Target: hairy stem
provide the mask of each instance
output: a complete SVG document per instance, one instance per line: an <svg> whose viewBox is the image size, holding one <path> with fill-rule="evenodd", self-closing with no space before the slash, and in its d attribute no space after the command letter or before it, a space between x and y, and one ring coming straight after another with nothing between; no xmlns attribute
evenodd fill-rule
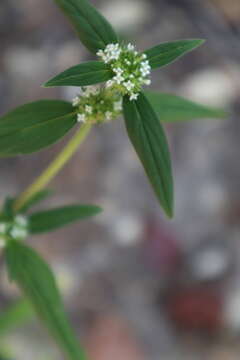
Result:
<svg viewBox="0 0 240 360"><path fill-rule="evenodd" d="M34 182L17 198L14 204L14 210L19 211L32 196L36 193L44 188L57 174L77 150L79 146L84 140L88 134L92 126L88 124L81 126L64 148L57 156L52 162Z"/></svg>

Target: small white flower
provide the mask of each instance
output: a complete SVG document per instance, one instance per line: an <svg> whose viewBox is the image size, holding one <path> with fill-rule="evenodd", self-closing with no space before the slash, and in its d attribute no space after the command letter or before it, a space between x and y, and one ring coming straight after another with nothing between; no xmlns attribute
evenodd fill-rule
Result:
<svg viewBox="0 0 240 360"><path fill-rule="evenodd" d="M123 77L119 74L117 74L113 79L117 84L121 84L122 82L123 80L124 82L124 77Z"/></svg>
<svg viewBox="0 0 240 360"><path fill-rule="evenodd" d="M85 123L86 121L86 115L84 114L78 114L77 117L77 122L81 123Z"/></svg>
<svg viewBox="0 0 240 360"><path fill-rule="evenodd" d="M101 57L104 62L107 63L111 62L113 60L118 60L118 59L120 55L122 50L119 45L118 43L116 44L108 44L104 50L99 50L97 53L97 55Z"/></svg>
<svg viewBox="0 0 240 360"><path fill-rule="evenodd" d="M101 49L97 51L96 55L100 57L103 57L104 55L104 51Z"/></svg>
<svg viewBox="0 0 240 360"><path fill-rule="evenodd" d="M130 51L134 51L135 47L135 46L130 43L127 45L127 49Z"/></svg>
<svg viewBox="0 0 240 360"><path fill-rule="evenodd" d="M108 88L111 87L114 83L114 81L112 80L108 80L106 84L107 89Z"/></svg>
<svg viewBox="0 0 240 360"><path fill-rule="evenodd" d="M140 69L142 76L145 77L150 74L150 70L144 69Z"/></svg>
<svg viewBox="0 0 240 360"><path fill-rule="evenodd" d="M92 114L93 111L92 106L87 105L85 106L85 110L88 114Z"/></svg>
<svg viewBox="0 0 240 360"><path fill-rule="evenodd" d="M106 118L108 121L112 119L112 112L108 111L105 113Z"/></svg>
<svg viewBox="0 0 240 360"><path fill-rule="evenodd" d="M14 221L16 225L26 227L28 223L28 221L26 217L22 215L17 215L14 220Z"/></svg>
<svg viewBox="0 0 240 360"><path fill-rule="evenodd" d="M142 59L144 59L142 60L147 59L147 55L146 54L142 54Z"/></svg>
<svg viewBox="0 0 240 360"><path fill-rule="evenodd" d="M139 94L135 93L132 93L130 97L130 101L137 100Z"/></svg>
<svg viewBox="0 0 240 360"><path fill-rule="evenodd" d="M86 88L85 87L84 93L84 97L89 97L89 96L98 94L99 92L100 91L98 86L90 86Z"/></svg>
<svg viewBox="0 0 240 360"><path fill-rule="evenodd" d="M141 72L143 76L149 75L150 73L151 68L149 64L149 61L147 60L142 62L141 63L140 72Z"/></svg>
<svg viewBox="0 0 240 360"><path fill-rule="evenodd" d="M149 62L150 61L146 60L142 62L141 65L144 66L151 68L150 67Z"/></svg>
<svg viewBox="0 0 240 360"><path fill-rule="evenodd" d="M147 85L150 85L151 84L151 80L150 79L147 79L143 80L143 83Z"/></svg>
<svg viewBox="0 0 240 360"><path fill-rule="evenodd" d="M75 97L74 97L72 101L72 105L75 107L78 106L79 102L79 97L77 96Z"/></svg>
<svg viewBox="0 0 240 360"><path fill-rule="evenodd" d="M130 80L128 81L123 83L123 84L128 91L131 91L135 86Z"/></svg>
<svg viewBox="0 0 240 360"><path fill-rule="evenodd" d="M27 237L28 233L27 229L16 226L13 226L13 227L10 232L10 235L14 238L23 238Z"/></svg>
<svg viewBox="0 0 240 360"><path fill-rule="evenodd" d="M123 72L123 68L122 70L119 66L118 68L113 68L113 71L118 75L122 75L124 71Z"/></svg>
<svg viewBox="0 0 240 360"><path fill-rule="evenodd" d="M131 65L131 62L127 59L125 59L125 63L129 66Z"/></svg>

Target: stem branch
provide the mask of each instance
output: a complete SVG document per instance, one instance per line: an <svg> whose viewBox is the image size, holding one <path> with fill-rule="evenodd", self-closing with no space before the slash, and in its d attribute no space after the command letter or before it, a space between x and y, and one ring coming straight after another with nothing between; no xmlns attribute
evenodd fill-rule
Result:
<svg viewBox="0 0 240 360"><path fill-rule="evenodd" d="M77 150L79 146L84 140L88 134L91 128L91 124L81 125L81 126L64 148L57 156L53 161L39 177L16 199L14 206L14 211L19 211L32 196L44 188L57 174Z"/></svg>

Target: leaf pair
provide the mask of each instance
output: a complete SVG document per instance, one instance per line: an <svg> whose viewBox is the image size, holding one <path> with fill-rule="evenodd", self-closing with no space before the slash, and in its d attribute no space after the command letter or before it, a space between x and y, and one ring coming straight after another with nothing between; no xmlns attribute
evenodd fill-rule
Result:
<svg viewBox="0 0 240 360"><path fill-rule="evenodd" d="M111 79L114 75L111 71L109 66L100 61L92 61L84 63L71 67L48 81L44 85L45 87L66 86L83 86L97 84ZM188 40L182 40L163 43L143 52L147 55L151 68L153 69L165 66L175 61L182 56L200 46L204 41L200 39L192 39ZM96 53L98 49L94 52Z"/></svg>
<svg viewBox="0 0 240 360"><path fill-rule="evenodd" d="M85 355L79 344L71 328L65 313L61 298L53 273L46 263L34 250L20 242L13 239L9 239L6 244L5 253L9 278L17 283L32 306L50 332L66 354L70 360L85 360ZM97 214L101 211L100 207L88 205L71 205L44 211L39 211L31 214L28 218L29 233L36 234L55 230L75 221L89 217ZM0 317L0 333L3 333L13 326L23 321L32 314L31 307L25 302L21 302L12 308L4 315ZM48 196L50 192L45 190L37 193L21 208L21 213L25 212ZM16 215L13 207L14 199L8 199L5 204L3 214L12 218Z"/></svg>
<svg viewBox="0 0 240 360"><path fill-rule="evenodd" d="M23 154L29 154L40 150L52 145L63 137L77 123L75 110L69 102L58 100L41 100L21 106L16 109L11 111L0 119L0 157L13 156ZM189 120L197 118L214 118L227 116L224 111L217 109L206 107L173 95L159 93L147 91L145 93L153 108L162 122L167 122Z"/></svg>
<svg viewBox="0 0 240 360"><path fill-rule="evenodd" d="M82 43L92 52L96 54L98 50L103 49L109 44L119 42L118 36L108 21L90 4L88 0L54 0L67 16L74 27ZM107 65L99 61L92 61L74 66L54 77L44 84L45 87L62 86L83 86L97 84L109 80L114 76ZM189 39L163 43L156 46L145 51L151 67L153 69L167 65L176 60L183 55L201 45L205 41L200 39Z"/></svg>

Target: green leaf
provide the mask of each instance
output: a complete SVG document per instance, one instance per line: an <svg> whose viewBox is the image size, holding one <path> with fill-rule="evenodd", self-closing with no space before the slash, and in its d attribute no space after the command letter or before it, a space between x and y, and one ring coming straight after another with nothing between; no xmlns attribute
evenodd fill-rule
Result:
<svg viewBox="0 0 240 360"><path fill-rule="evenodd" d="M205 42L201 39L191 39L189 40L181 40L170 42L162 43L152 48L147 50L144 52L147 56L152 69L164 66L169 64L176 60L180 57L196 48Z"/></svg>
<svg viewBox="0 0 240 360"><path fill-rule="evenodd" d="M175 95L166 94L149 91L144 92L152 106L154 110L159 117L162 122L176 122L186 120L190 120L204 118L223 118L227 116L226 112L221 109L213 108L196 103Z"/></svg>
<svg viewBox="0 0 240 360"><path fill-rule="evenodd" d="M145 95L141 93L136 101L130 101L126 95L124 98L123 105L126 128L130 139L141 161L143 166L161 205L169 217L173 217L173 182L171 164L169 151L166 137L163 128Z"/></svg>
<svg viewBox="0 0 240 360"><path fill-rule="evenodd" d="M55 230L73 222L87 218L96 215L102 211L99 207L90 205L71 205L52 209L44 211L37 212L29 216L29 230L31 234L46 232L50 231Z"/></svg>
<svg viewBox="0 0 240 360"><path fill-rule="evenodd" d="M60 295L54 276L49 267L41 257L31 248L21 243L11 239L7 244L5 251L8 271L10 279L16 282L32 305L37 313L57 342L62 348L71 360L86 360L83 352L79 346L78 342L73 333L66 316Z"/></svg>
<svg viewBox="0 0 240 360"><path fill-rule="evenodd" d="M19 212L24 213L32 207L42 201L46 198L52 194L52 190L48 189L44 189L34 194L33 195L30 199L28 199L26 203L24 203L20 210L19 208Z"/></svg>
<svg viewBox="0 0 240 360"><path fill-rule="evenodd" d="M18 107L0 118L0 156L12 156L20 154L28 154L42 149L54 143L64 136L76 123L76 115L72 106L69 102L57 100L41 100Z"/></svg>
<svg viewBox="0 0 240 360"><path fill-rule="evenodd" d="M13 207L14 199L11 197L7 197L4 202L3 208L1 213L0 216L1 220L7 221L11 221L13 218L15 214L14 213Z"/></svg>
<svg viewBox="0 0 240 360"><path fill-rule="evenodd" d="M19 326L20 326L25 323L32 317L33 313L32 307L31 306L28 301L24 300L19 300L5 309L0 314L0 333L1 337L7 334Z"/></svg>
<svg viewBox="0 0 240 360"><path fill-rule="evenodd" d="M55 0L55 1L63 11L73 25L76 30L79 37L82 42L91 52L95 53L100 49L104 49L109 43L118 43L118 37L112 27L106 19L90 4L88 0Z"/></svg>
<svg viewBox="0 0 240 360"><path fill-rule="evenodd" d="M55 77L54 77L44 84L45 87L64 86L84 86L91 85L103 82L109 80L113 75L110 69L107 65L102 62L98 61L92 61L84 63L72 67L61 73Z"/></svg>

